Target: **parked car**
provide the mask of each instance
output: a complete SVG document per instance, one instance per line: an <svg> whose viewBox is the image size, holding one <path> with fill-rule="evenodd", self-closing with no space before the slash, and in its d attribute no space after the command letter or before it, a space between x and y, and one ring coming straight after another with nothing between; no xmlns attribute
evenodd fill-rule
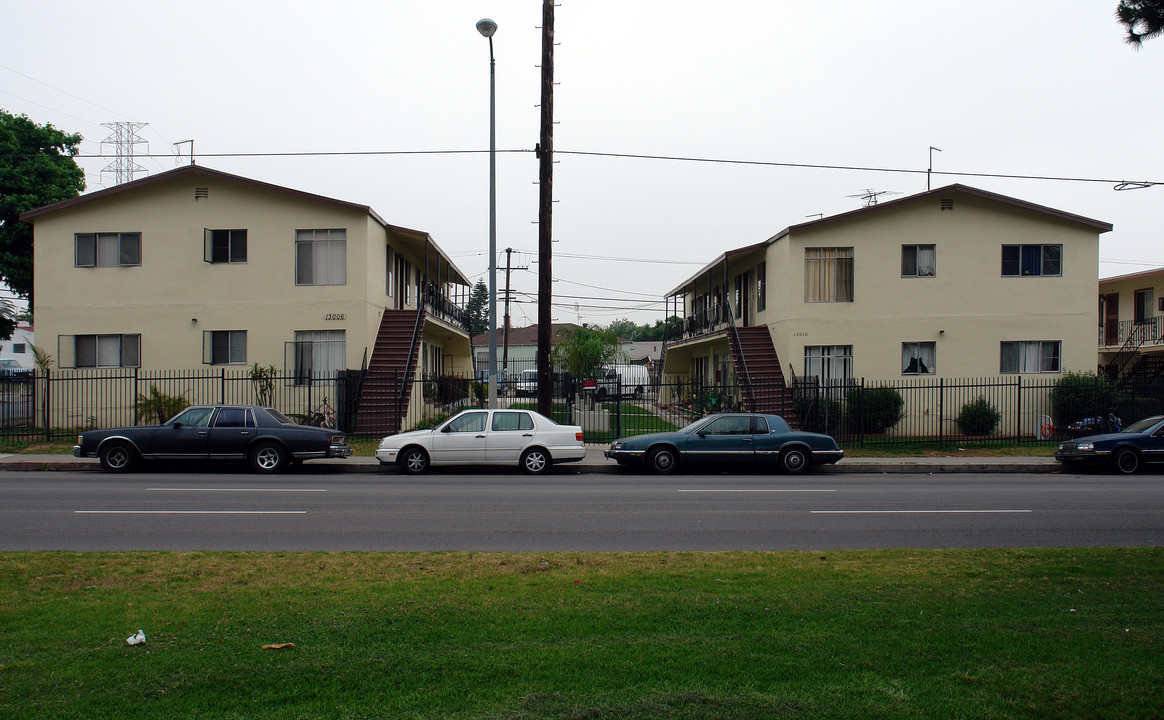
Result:
<svg viewBox="0 0 1164 720"><path fill-rule="evenodd" d="M516 380L511 387L513 396L518 397L537 397L538 393L538 375L537 370L524 370L518 375Z"/></svg>
<svg viewBox="0 0 1164 720"><path fill-rule="evenodd" d="M612 397L623 396L632 396L637 399L643 398L650 385L649 372L645 366L630 364L622 364L604 369L601 376L597 380L594 386L597 400L602 403L608 396Z"/></svg>
<svg viewBox="0 0 1164 720"><path fill-rule="evenodd" d="M27 382L31 380L33 376L33 370L22 367L16 360L8 358L0 359L0 382Z"/></svg>
<svg viewBox="0 0 1164 720"><path fill-rule="evenodd" d="M285 469L289 463L318 458L345 457L352 455L344 434L329 429L299 425L274 409L255 406L214 405L189 407L162 425L139 426L81 432L73 452L75 457L98 457L104 470L112 472L129 472L143 461L162 460L247 460L255 472L275 473Z"/></svg>
<svg viewBox="0 0 1164 720"><path fill-rule="evenodd" d="M705 417L677 431L632 436L614 441L604 455L624 465L644 465L656 474L667 474L684 464L703 464L721 468L777 467L786 474L800 474L814 465L835 463L843 458L844 453L833 438L828 435L792 430L784 419L776 415L744 413L726 413Z"/></svg>
<svg viewBox="0 0 1164 720"><path fill-rule="evenodd" d="M1126 474L1136 473L1145 463L1164 462L1164 414L1145 418L1126 427L1120 432L1092 435L1073 439L1061 443L1054 455L1057 460L1067 466L1089 464L1110 464L1116 471Z"/></svg>
<svg viewBox="0 0 1164 720"><path fill-rule="evenodd" d="M435 466L454 465L512 465L532 474L548 473L554 464L581 461L586 454L581 427L560 425L532 410L465 410L433 429L407 432L386 437L381 442L376 454L382 465L397 464L404 473L420 474Z"/></svg>

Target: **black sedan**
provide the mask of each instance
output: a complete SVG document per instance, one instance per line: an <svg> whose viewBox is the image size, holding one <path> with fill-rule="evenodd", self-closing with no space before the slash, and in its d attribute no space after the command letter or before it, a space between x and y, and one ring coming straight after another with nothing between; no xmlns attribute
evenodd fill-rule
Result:
<svg viewBox="0 0 1164 720"><path fill-rule="evenodd" d="M1143 419L1126 427L1122 432L1085 436L1061 443L1054 457L1065 466L1085 464L1109 464L1120 473L1129 474L1137 472L1146 463L1164 462L1164 414Z"/></svg>
<svg viewBox="0 0 1164 720"><path fill-rule="evenodd" d="M77 457L98 457L105 471L124 472L134 469L142 460L247 460L255 472L274 473L283 470L288 464L314 458L346 457L352 454L344 434L328 429L299 425L274 409L255 406L215 406L190 406L162 425L130 427L89 431L80 434L73 453Z"/></svg>
<svg viewBox="0 0 1164 720"><path fill-rule="evenodd" d="M671 473L681 464L692 463L739 468L773 466L788 474L800 474L813 465L836 463L845 455L834 439L828 435L792 430L784 419L776 415L741 413L711 415L677 431L633 436L616 440L604 455L624 465L644 465L657 474Z"/></svg>

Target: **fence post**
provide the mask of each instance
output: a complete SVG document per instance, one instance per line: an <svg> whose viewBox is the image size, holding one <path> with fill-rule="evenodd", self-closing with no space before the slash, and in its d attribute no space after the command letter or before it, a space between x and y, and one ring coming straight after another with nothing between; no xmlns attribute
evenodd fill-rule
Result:
<svg viewBox="0 0 1164 720"><path fill-rule="evenodd" d="M51 398L51 369L46 367L44 371L44 395L42 411L44 426L44 438L47 442L51 437L51 433L50 429L51 425L50 420Z"/></svg>
<svg viewBox="0 0 1164 720"><path fill-rule="evenodd" d="M1021 439L1023 435L1022 428L1022 375L1016 375L1016 435Z"/></svg>
<svg viewBox="0 0 1164 720"><path fill-rule="evenodd" d="M224 367L220 369L220 404L226 404L226 369Z"/></svg>
<svg viewBox="0 0 1164 720"><path fill-rule="evenodd" d="M939 427L939 442L944 442L944 378L939 378L939 396L937 422Z"/></svg>
<svg viewBox="0 0 1164 720"><path fill-rule="evenodd" d="M133 408L134 416L134 425L137 426L139 419L137 409L137 398L141 395L139 381L140 367L135 367L133 370L134 374L133 393L131 399L131 404Z"/></svg>

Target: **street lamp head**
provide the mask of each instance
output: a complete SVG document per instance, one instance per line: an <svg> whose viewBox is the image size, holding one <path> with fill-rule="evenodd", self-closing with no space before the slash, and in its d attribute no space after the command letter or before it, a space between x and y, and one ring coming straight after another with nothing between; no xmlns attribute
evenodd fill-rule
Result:
<svg viewBox="0 0 1164 720"><path fill-rule="evenodd" d="M476 23L476 27L482 36L490 39L494 34L498 27L496 22L488 18L483 18Z"/></svg>

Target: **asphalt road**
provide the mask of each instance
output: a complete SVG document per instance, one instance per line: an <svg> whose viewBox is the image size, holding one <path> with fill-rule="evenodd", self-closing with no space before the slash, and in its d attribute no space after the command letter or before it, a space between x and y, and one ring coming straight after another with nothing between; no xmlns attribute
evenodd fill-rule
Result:
<svg viewBox="0 0 1164 720"><path fill-rule="evenodd" d="M816 475L801 477L754 475L682 475L666 478L634 474L575 474L533 478L519 474L440 474L414 478L393 473L297 473L273 477L218 472L148 472L123 476L89 472L11 472L0 473L0 550L257 550L312 551L377 550L570 551L725 550L1164 545L1164 476L1085 474Z"/></svg>

